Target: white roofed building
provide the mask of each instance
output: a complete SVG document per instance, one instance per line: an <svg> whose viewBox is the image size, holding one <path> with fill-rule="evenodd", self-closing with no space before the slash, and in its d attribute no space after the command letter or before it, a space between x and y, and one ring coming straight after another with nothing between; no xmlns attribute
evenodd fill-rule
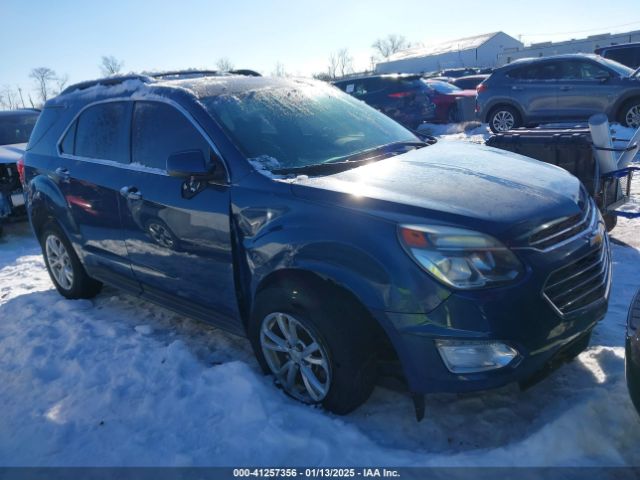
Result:
<svg viewBox="0 0 640 480"><path fill-rule="evenodd" d="M503 32L494 32L486 34L449 41L422 47L412 48L395 53L388 60L378 63L375 68L376 73L421 73L434 72L451 68L478 67L494 67L498 65L498 59L501 53L507 50L513 51L523 48L523 44L519 41Z"/></svg>

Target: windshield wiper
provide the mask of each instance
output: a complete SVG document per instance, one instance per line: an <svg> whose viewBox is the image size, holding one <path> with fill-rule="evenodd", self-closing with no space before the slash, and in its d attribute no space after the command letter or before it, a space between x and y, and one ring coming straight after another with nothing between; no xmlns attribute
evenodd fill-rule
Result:
<svg viewBox="0 0 640 480"><path fill-rule="evenodd" d="M393 153L397 153L397 149L402 148L407 148L411 147L420 148L429 145L427 142L421 141L400 141L386 144L359 151L345 156L334 158L323 163L328 164L333 164L357 161L363 158L375 158ZM375 155L377 152L381 152L379 154Z"/></svg>
<svg viewBox="0 0 640 480"><path fill-rule="evenodd" d="M297 167L291 167L271 170L275 174L310 174L308 175L334 173L377 161L388 157L389 155L401 153L399 150L413 147L416 149L424 147L435 143L435 139L428 139L425 141L406 141L394 142L378 146L341 157L334 158L324 162Z"/></svg>

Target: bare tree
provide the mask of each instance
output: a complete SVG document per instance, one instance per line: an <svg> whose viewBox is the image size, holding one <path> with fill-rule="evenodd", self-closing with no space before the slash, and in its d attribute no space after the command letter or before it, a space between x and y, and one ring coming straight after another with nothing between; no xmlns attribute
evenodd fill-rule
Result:
<svg viewBox="0 0 640 480"><path fill-rule="evenodd" d="M217 69L223 72L227 72L233 70L234 66L230 59L226 57L221 57L216 63Z"/></svg>
<svg viewBox="0 0 640 480"><path fill-rule="evenodd" d="M289 75L285 68L284 64L279 61L278 61L275 66L273 71L271 75L275 77L288 77Z"/></svg>
<svg viewBox="0 0 640 480"><path fill-rule="evenodd" d="M411 45L403 35L390 34L385 38L378 39L372 44L372 48L378 52L383 58L388 59L393 54L397 52L411 47Z"/></svg>
<svg viewBox="0 0 640 480"><path fill-rule="evenodd" d="M0 101L4 109L14 109L19 107L17 95L14 89L8 85L5 85L0 96Z"/></svg>
<svg viewBox="0 0 640 480"><path fill-rule="evenodd" d="M353 68L353 57L349 54L348 49L345 48L338 51L336 55L337 59L337 63L339 74L343 77L348 74L353 73L354 69Z"/></svg>
<svg viewBox="0 0 640 480"><path fill-rule="evenodd" d="M56 94L59 94L65 87L68 82L68 76L67 74L63 74L63 75L56 77L55 81L56 83Z"/></svg>
<svg viewBox="0 0 640 480"><path fill-rule="evenodd" d="M19 85L17 88L17 89L21 103L23 109L24 108L26 107L22 91L22 89Z"/></svg>
<svg viewBox="0 0 640 480"><path fill-rule="evenodd" d="M29 75L30 78L34 79L36 84L36 88L40 97L42 103L46 102L50 95L51 91L51 82L55 81L56 77L55 71L47 67L40 67L32 69Z"/></svg>
<svg viewBox="0 0 640 480"><path fill-rule="evenodd" d="M329 57L329 64L327 68L327 73L330 79L336 79L338 74L338 59L336 54L335 53L331 53Z"/></svg>
<svg viewBox="0 0 640 480"><path fill-rule="evenodd" d="M123 61L119 60L113 56L102 56L101 61L100 68L102 75L106 76L110 76L120 74L122 69L124 65Z"/></svg>

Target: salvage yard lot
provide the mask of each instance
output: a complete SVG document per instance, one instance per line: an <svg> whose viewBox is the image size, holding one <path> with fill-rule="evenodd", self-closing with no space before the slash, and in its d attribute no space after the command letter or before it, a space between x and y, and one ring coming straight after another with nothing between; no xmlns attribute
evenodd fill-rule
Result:
<svg viewBox="0 0 640 480"><path fill-rule="evenodd" d="M52 287L37 244L26 224L9 225L0 243L0 462L4 466L38 465L394 465L488 465L493 466L640 465L640 421L629 400L624 378L624 330L628 306L640 282L640 246L637 242L637 227L632 221L621 221L613 236L613 282L609 312L594 332L590 348L539 384L522 393L515 385L485 393L428 396L426 418L417 424L409 396L378 387L369 401L350 416L338 417L287 398L260 371L247 341L106 287L95 300L65 301ZM437 127L450 140L482 141L487 128L453 131Z"/></svg>

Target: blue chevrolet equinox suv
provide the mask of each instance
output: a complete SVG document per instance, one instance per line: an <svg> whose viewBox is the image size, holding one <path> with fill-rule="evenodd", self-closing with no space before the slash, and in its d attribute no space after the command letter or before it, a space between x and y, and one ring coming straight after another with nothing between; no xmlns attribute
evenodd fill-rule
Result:
<svg viewBox="0 0 640 480"><path fill-rule="evenodd" d="M400 378L416 399L429 392L456 392L487 389L513 382L530 385L555 365L580 353L588 344L592 329L607 311L610 280L610 248L600 213L577 179L560 168L493 148L420 138L386 116L326 83L310 80L231 75L168 78L133 76L77 84L47 102L31 137L22 167L28 213L55 288L66 298L91 298L106 284L249 338L260 365L288 395L343 415L366 401L379 378Z"/></svg>

